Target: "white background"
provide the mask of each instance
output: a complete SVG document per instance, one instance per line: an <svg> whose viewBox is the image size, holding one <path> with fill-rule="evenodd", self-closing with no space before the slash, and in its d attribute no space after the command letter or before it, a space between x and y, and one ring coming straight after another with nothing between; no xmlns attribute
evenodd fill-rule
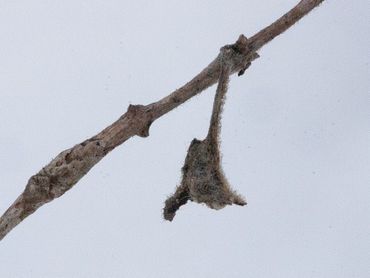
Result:
<svg viewBox="0 0 370 278"><path fill-rule="evenodd" d="M155 122L147 139L132 138L111 153L95 167L67 194L40 209L14 229L0 244L0 277L290 277L370 277L370 160L369 1L328 0L312 13L260 51L261 58L241 77L232 77L224 114L222 134L223 166L230 183L248 199L248 207L234 206L215 211L191 202L181 209L172 223L163 221L161 214L164 200L180 181L180 172L189 143L195 137L201 139L206 136L215 86ZM296 4L299 0L199 1L49 1L1 0L0 8L0 212L4 211L22 191L28 179L60 152L97 133L125 112L129 104L147 104L163 97L189 80L213 59L221 46L234 42L241 33L250 36L276 19Z"/></svg>

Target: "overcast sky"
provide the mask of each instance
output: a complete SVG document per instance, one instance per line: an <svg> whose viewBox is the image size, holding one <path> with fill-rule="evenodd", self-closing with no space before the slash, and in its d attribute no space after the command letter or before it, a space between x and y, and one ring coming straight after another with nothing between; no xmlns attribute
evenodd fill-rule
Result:
<svg viewBox="0 0 370 278"><path fill-rule="evenodd" d="M243 77L232 76L222 122L223 169L233 187L247 198L248 207L231 206L216 212L196 203L189 203L180 210L172 223L163 221L161 214L164 200L181 180L180 172L188 146L193 138L203 139L207 132L215 86L155 122L148 138L132 138L103 159L71 190L60 198L44 206L14 229L0 244L0 277L144 277L212 278L261 277L318 277L327 278L370 277L370 95L369 66L370 56L369 1L326 0L323 5L260 51L261 56ZM0 213L4 212L22 191L29 178L61 151L97 133L125 112L129 104L147 104L165 96L188 81L216 56L221 46L234 42L241 33L251 36L290 9L299 0L199 1L81 1L1 0L0 8Z"/></svg>

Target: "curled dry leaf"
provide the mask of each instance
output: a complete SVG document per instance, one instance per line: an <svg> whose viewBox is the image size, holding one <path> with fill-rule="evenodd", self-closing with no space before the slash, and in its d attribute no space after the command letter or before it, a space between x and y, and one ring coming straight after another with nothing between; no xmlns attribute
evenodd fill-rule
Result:
<svg viewBox="0 0 370 278"><path fill-rule="evenodd" d="M220 66L221 70L214 102L210 125L207 137L203 140L193 139L188 150L184 165L182 169L182 180L174 195L169 198L165 203L164 214L164 219L172 221L177 210L189 200L199 203L203 203L213 209L220 209L228 205L236 204L242 206L247 204L243 197L232 190L222 170L219 137L221 126L221 116L229 81L229 77L232 65L229 61L236 50L233 47L227 46L221 49L221 53L219 57Z"/></svg>

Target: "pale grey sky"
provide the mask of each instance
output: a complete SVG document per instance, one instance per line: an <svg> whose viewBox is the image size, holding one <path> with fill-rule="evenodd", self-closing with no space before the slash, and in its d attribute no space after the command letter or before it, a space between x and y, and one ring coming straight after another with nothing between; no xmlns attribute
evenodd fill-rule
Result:
<svg viewBox="0 0 370 278"><path fill-rule="evenodd" d="M370 277L370 147L370 64L369 1L327 0L322 6L263 49L259 58L243 77L232 76L223 119L222 142L224 171L233 187L248 198L248 207L228 207L218 212L192 202L181 208L172 224L162 220L161 212L165 198L173 191L180 178L180 170L190 141L195 137L201 139L206 135L215 86L154 123L149 138L133 138L110 154L64 196L43 207L13 230L0 244L0 277L193 277L233 278L240 277L318 277L327 278ZM0 213L4 212L23 189L28 179L61 151L93 135L123 114L129 104L147 104L164 96L185 83L215 57L222 45L234 42L241 33L250 36L290 9L299 0L199 1L40 1L0 1Z"/></svg>

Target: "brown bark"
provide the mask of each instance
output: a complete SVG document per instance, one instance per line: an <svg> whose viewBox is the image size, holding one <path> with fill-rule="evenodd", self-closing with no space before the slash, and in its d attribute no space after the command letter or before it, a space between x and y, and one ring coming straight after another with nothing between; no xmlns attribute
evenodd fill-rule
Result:
<svg viewBox="0 0 370 278"><path fill-rule="evenodd" d="M76 184L84 175L108 153L116 147L135 135L143 137L149 136L149 128L152 122L217 82L220 74L220 68L217 57L201 72L185 85L157 102L145 106L141 105L130 105L126 113L121 116L118 120L93 137L62 152L36 174L30 178L24 191L0 218L0 240L4 238L9 232L25 218L34 212L43 205L62 195ZM325 0L302 0L291 10L272 24L259 32L249 39L241 36L235 44L230 45L238 51L229 62L231 66L230 74L237 72L241 75L250 64L252 54L274 38L285 31L314 8Z"/></svg>

